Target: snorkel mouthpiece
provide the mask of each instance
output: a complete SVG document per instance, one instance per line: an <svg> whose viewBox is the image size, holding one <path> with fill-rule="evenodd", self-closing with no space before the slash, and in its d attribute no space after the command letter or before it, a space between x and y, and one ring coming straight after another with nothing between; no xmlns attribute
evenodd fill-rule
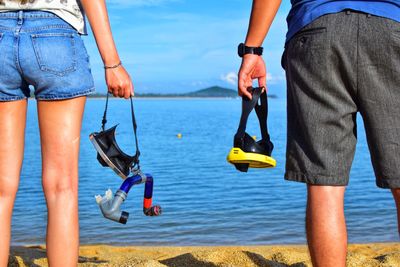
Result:
<svg viewBox="0 0 400 267"><path fill-rule="evenodd" d="M104 197L102 197L99 195L96 196L96 201L99 205L102 213L105 218L124 224L126 224L127 220L128 220L129 214L128 212L122 211L120 209L121 204L124 202L127 197L127 196L123 191L119 190L118 190L114 196L113 198L111 189L107 190Z"/></svg>
<svg viewBox="0 0 400 267"><path fill-rule="evenodd" d="M143 207L143 211L146 216L156 216L161 215L162 211L161 207L158 205L152 206L153 181L153 177L149 174L145 175L139 171L138 173L132 176L127 178L122 184L118 190L113 197L110 189L106 191L105 196L101 196L99 195L95 196L97 202L104 217L111 220L124 224L126 224L129 216L129 212L122 211L120 210L121 204L125 201L130 190L134 185L145 183L144 198Z"/></svg>

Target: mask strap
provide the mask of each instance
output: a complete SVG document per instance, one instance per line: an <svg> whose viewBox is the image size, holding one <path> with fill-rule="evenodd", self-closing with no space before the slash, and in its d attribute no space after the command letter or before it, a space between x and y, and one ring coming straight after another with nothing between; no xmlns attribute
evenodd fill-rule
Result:
<svg viewBox="0 0 400 267"><path fill-rule="evenodd" d="M259 87L253 89L252 94L252 98L251 100L243 96L242 99L242 112L239 127L236 134L237 136L242 137L244 136L249 115L254 108L255 110L259 121L262 138L262 140L269 140L269 135L267 126L268 106L267 100L267 96L266 92L262 93L263 88ZM260 105L257 103L260 99Z"/></svg>
<svg viewBox="0 0 400 267"><path fill-rule="evenodd" d="M105 124L107 123L106 115L107 117L108 104L109 96L109 92L107 92L106 99L105 109L104 112L102 122L102 129L104 132L105 128Z"/></svg>
<svg viewBox="0 0 400 267"><path fill-rule="evenodd" d="M262 88L256 88L252 89L252 98L251 100L244 96L242 98L242 112L238 129L236 135L240 137L244 137L245 133L247 122L249 115L254 108L256 106L261 94Z"/></svg>
<svg viewBox="0 0 400 267"><path fill-rule="evenodd" d="M134 165L137 169L141 168L139 166L139 160L140 152L138 144L137 133L137 126L134 111L133 100L131 95L130 99L131 105L131 111L133 130L135 139L136 153L135 155L136 161ZM105 108L102 121L102 128L103 132L105 130L105 126L107 122L107 115L109 96L109 91L108 93L107 91Z"/></svg>
<svg viewBox="0 0 400 267"><path fill-rule="evenodd" d="M257 116L259 120L260 127L262 138L262 140L268 140L270 139L267 126L268 108L268 103L266 91L260 95L260 105L257 103L255 107L255 109Z"/></svg>
<svg viewBox="0 0 400 267"><path fill-rule="evenodd" d="M140 150L139 149L137 135L137 126L134 111L133 100L132 96L130 96L131 106L132 123L133 127L134 134L135 138L136 152L135 156L136 158L136 164L138 169L140 168L139 163Z"/></svg>

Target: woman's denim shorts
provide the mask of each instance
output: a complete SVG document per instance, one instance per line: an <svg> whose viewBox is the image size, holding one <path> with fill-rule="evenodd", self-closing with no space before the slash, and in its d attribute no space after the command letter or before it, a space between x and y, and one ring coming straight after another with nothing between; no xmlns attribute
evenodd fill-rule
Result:
<svg viewBox="0 0 400 267"><path fill-rule="evenodd" d="M40 11L17 11L15 12L0 12L0 101L8 101L24 99L30 96L30 84L34 89L34 94L37 100L56 100L67 99L90 94L94 91L94 83L90 67L89 56L79 33L67 23L52 13Z"/></svg>

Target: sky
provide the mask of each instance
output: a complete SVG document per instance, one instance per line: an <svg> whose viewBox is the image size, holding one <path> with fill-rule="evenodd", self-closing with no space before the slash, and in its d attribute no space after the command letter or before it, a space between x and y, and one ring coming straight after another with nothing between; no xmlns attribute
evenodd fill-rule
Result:
<svg viewBox="0 0 400 267"><path fill-rule="evenodd" d="M237 55L237 45L245 40L251 8L252 1L248 0L106 0L113 34L121 60L132 78L137 93L182 93L206 88L215 85L236 89L237 75L241 60ZM281 67L280 63L287 28L286 17L290 7L290 1L284 0L264 44L264 58L266 62L268 73L267 77L269 91L282 90L285 86L284 71ZM89 27L89 36L84 38L89 54L96 86L98 93L106 92L103 65L92 34Z"/></svg>

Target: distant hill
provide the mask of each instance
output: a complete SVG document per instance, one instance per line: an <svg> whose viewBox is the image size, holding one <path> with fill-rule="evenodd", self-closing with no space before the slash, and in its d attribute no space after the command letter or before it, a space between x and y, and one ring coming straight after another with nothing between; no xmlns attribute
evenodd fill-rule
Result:
<svg viewBox="0 0 400 267"><path fill-rule="evenodd" d="M211 97L228 97L232 98L237 97L237 92L231 89L221 87L217 86L213 86L208 88L195 91L186 93L176 94L158 94L150 93L138 94L134 94L138 97L206 97L204 98Z"/></svg>
<svg viewBox="0 0 400 267"><path fill-rule="evenodd" d="M234 98L238 97L237 91L235 90L230 89L217 86L207 88L191 92L179 94L168 94L146 93L135 93L135 97L150 97L157 98L168 97L172 98L177 97L187 97L214 98ZM94 95L89 96L94 98L99 97L105 97L105 94L94 94ZM274 95L268 95L268 97L272 98L276 98L276 96Z"/></svg>
<svg viewBox="0 0 400 267"><path fill-rule="evenodd" d="M213 86L208 88L192 92L184 94L185 96L194 97L236 97L238 96L237 91L230 89L225 88L217 86Z"/></svg>

